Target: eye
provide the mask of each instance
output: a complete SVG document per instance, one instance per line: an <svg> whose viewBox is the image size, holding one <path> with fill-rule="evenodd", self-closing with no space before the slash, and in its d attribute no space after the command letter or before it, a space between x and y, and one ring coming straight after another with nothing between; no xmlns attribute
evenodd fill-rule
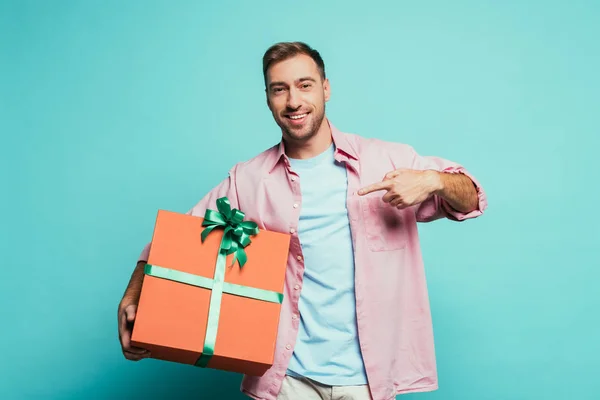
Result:
<svg viewBox="0 0 600 400"><path fill-rule="evenodd" d="M284 88L281 87L277 87L272 89L272 92L276 94L280 93L284 91Z"/></svg>
<svg viewBox="0 0 600 400"><path fill-rule="evenodd" d="M304 83L302 86L303 89L307 89L313 86L309 83Z"/></svg>

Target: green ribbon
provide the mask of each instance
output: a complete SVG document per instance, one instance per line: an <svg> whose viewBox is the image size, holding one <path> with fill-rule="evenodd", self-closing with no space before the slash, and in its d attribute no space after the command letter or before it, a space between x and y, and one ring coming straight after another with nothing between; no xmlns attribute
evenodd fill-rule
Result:
<svg viewBox="0 0 600 400"><path fill-rule="evenodd" d="M230 254L234 254L232 267L237 260L241 268L247 262L247 256L244 248L251 244L250 235L255 235L259 233L258 225L252 221L243 221L245 214L236 208L232 210L228 199L224 197L217 200L217 211L207 209L202 226L206 226L201 235L202 243L215 228L223 227L224 231L216 261L215 273L213 279L155 265L145 264L145 274L156 277L212 290L209 307L207 327L203 350L195 365L199 367L206 367L214 354L214 349L216 341L220 314L222 294L226 293L259 300L281 304L283 300L283 294L281 293L224 282L226 263L226 257Z"/></svg>
<svg viewBox="0 0 600 400"><path fill-rule="evenodd" d="M156 265L146 264L144 272L148 275L167 280L207 289L212 289L214 284L214 280L209 278L159 266ZM223 293L275 303L281 304L283 300L283 294L278 292L255 288L226 282L223 282Z"/></svg>
<svg viewBox="0 0 600 400"><path fill-rule="evenodd" d="M201 235L202 243L206 238L215 228L222 227L224 228L223 238L220 247L220 253L224 253L225 255L234 254L232 266L237 260L242 268L248 259L244 249L251 243L250 235L255 235L260 232L256 223L252 221L243 221L245 214L237 209L231 209L230 202L225 196L216 200L218 211L210 210L206 210L204 220L202 225L206 226Z"/></svg>

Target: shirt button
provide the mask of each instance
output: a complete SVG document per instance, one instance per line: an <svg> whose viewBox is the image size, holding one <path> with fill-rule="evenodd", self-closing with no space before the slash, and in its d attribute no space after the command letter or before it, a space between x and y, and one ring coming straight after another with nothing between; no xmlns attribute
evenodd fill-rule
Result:
<svg viewBox="0 0 600 400"><path fill-rule="evenodd" d="M295 290L298 290L300 287L300 285L296 284L294 287Z"/></svg>
<svg viewBox="0 0 600 400"><path fill-rule="evenodd" d="M286 349L289 350L291 349L291 345L287 344L289 345L286 345Z"/></svg>
<svg viewBox="0 0 600 400"><path fill-rule="evenodd" d="M293 320L296 320L297 319L297 315L294 314L292 317Z"/></svg>
<svg viewBox="0 0 600 400"><path fill-rule="evenodd" d="M293 203L293 208L298 208L298 204L296 202L294 205Z"/></svg>
<svg viewBox="0 0 600 400"><path fill-rule="evenodd" d="M292 176L291 179L292 182L296 181L296 177Z"/></svg>
<svg viewBox="0 0 600 400"><path fill-rule="evenodd" d="M302 256L298 255L300 256L297 256L297 260L300 261L302 261Z"/></svg>
<svg viewBox="0 0 600 400"><path fill-rule="evenodd" d="M291 234L294 234L295 233L295 229L293 228L291 228L290 231Z"/></svg>

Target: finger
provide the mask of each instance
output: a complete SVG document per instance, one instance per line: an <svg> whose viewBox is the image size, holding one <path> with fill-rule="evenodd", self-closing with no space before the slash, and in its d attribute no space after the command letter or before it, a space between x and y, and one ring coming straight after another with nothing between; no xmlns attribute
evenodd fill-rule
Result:
<svg viewBox="0 0 600 400"><path fill-rule="evenodd" d="M386 202L384 203L389 203L399 197L400 197L398 194L391 190L390 190L382 197L382 201Z"/></svg>
<svg viewBox="0 0 600 400"><path fill-rule="evenodd" d="M146 354L150 354L149 350L144 349L142 348L131 346L130 346L126 348L124 347L121 349L125 352L127 352L133 354L142 355Z"/></svg>
<svg viewBox="0 0 600 400"><path fill-rule="evenodd" d="M127 329L127 325L126 316L124 312L119 315L119 325L118 323L119 336L122 336Z"/></svg>
<svg viewBox="0 0 600 400"><path fill-rule="evenodd" d="M148 350L138 347L131 345L131 331L127 331L120 337L122 349L124 352L128 352L136 354L141 354L148 353Z"/></svg>
<svg viewBox="0 0 600 400"><path fill-rule="evenodd" d="M405 201L401 200L396 206L397 209L402 210L407 208L411 206L411 205L406 203Z"/></svg>
<svg viewBox="0 0 600 400"><path fill-rule="evenodd" d="M384 180L390 180L396 177L402 173L403 172L407 171L407 169L397 169L387 173L384 178Z"/></svg>
<svg viewBox="0 0 600 400"><path fill-rule="evenodd" d="M138 356L144 356L142 357L148 356L150 355L150 351L143 349L134 348L129 349L123 349L123 353L126 354Z"/></svg>
<svg viewBox="0 0 600 400"><path fill-rule="evenodd" d="M385 174L383 180L389 180L395 178L399 173L399 171L398 170L394 170Z"/></svg>
<svg viewBox="0 0 600 400"><path fill-rule="evenodd" d="M138 354L125 351L123 353L126 359L130 360L131 361L139 361L142 359L150 357L149 356L149 352L147 356L147 354Z"/></svg>
<svg viewBox="0 0 600 400"><path fill-rule="evenodd" d="M358 192L359 195L365 195L372 192L381 190L385 190L389 189L390 185L390 181L383 181L365 187L360 189Z"/></svg>
<svg viewBox="0 0 600 400"><path fill-rule="evenodd" d="M390 204L391 206L396 207L397 207L403 204L402 199L400 198L396 198L398 199L394 199Z"/></svg>
<svg viewBox="0 0 600 400"><path fill-rule="evenodd" d="M398 196L395 196L390 202L390 206L395 207L396 207L401 204L402 204L402 197Z"/></svg>
<svg viewBox="0 0 600 400"><path fill-rule="evenodd" d="M131 346L131 333L129 330L125 329L120 335L120 339L121 345L123 349L129 351Z"/></svg>

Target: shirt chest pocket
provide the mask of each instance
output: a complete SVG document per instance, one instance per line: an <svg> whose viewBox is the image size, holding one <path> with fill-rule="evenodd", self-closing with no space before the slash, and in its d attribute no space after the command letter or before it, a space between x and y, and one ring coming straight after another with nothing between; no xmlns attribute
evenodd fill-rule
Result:
<svg viewBox="0 0 600 400"><path fill-rule="evenodd" d="M365 231L365 239L371 251L386 251L397 250L405 248L407 240L406 223L402 211L382 201L380 192L373 195L360 198L361 209L364 223L363 227Z"/></svg>

